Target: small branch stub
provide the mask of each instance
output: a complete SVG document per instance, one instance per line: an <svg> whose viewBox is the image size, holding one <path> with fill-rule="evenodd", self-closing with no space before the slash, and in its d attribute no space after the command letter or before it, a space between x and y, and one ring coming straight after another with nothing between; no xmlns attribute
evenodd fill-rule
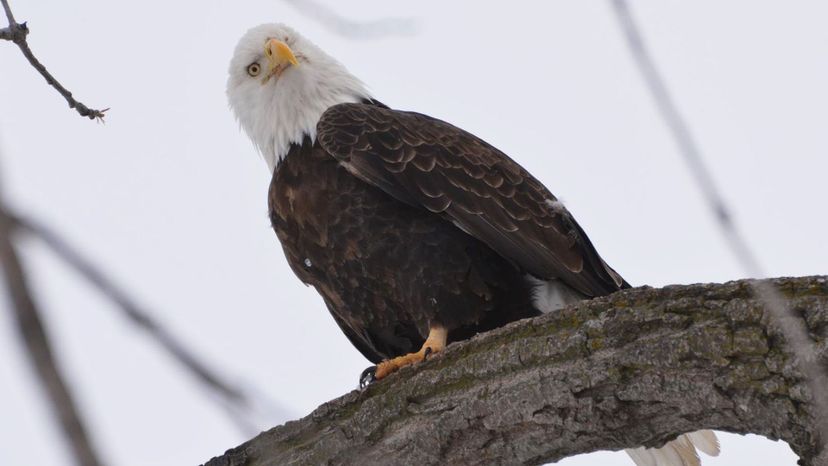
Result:
<svg viewBox="0 0 828 466"><path fill-rule="evenodd" d="M19 43L25 39L29 32L26 22L19 24L15 23L5 28L0 29L0 39L11 41L15 43Z"/></svg>

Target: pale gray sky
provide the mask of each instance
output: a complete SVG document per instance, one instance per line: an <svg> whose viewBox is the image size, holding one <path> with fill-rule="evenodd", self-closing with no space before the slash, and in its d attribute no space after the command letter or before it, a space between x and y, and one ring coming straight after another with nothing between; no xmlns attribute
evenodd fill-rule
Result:
<svg viewBox="0 0 828 466"><path fill-rule="evenodd" d="M402 3L371 0L326 2L348 18L414 17L420 27L417 35L362 41L343 39L279 0L145 2L11 0L17 19L30 21L30 44L44 63L88 106L113 107L104 126L77 117L31 68L11 43L0 43L0 146L4 187L16 206L53 224L136 295L204 357L242 383L254 386L299 416L353 388L367 362L343 337L314 291L295 279L269 226L266 209L267 169L228 111L224 91L227 64L236 41L247 28L265 22L286 21L347 65L388 105L438 116L481 136L521 162L568 205L607 261L633 284L661 285L737 279L744 275L724 245L637 72L606 1L498 2L424 0ZM828 3L820 1L695 0L640 0L631 2L661 68L745 234L771 276L828 273L825 206L828 195L828 59ZM24 250L52 338L98 445L109 463L121 465L174 465L199 463L244 440L205 394L150 341L131 327L103 299L35 243ZM4 308L0 325L0 464L65 465L67 456ZM723 435L723 456L704 465L795 464L788 446L761 438ZM623 453L601 453L565 460L566 465L632 465Z"/></svg>

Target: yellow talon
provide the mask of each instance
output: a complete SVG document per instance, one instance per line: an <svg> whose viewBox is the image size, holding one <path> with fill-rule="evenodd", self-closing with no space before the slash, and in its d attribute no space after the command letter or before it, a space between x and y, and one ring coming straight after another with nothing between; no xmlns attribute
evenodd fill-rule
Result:
<svg viewBox="0 0 828 466"><path fill-rule="evenodd" d="M419 351L415 353L411 353L388 360L380 362L376 367L374 378L379 380L398 370L403 367L425 360L430 355L438 353L445 349L447 338L447 331L442 325L431 325L429 331L429 335Z"/></svg>

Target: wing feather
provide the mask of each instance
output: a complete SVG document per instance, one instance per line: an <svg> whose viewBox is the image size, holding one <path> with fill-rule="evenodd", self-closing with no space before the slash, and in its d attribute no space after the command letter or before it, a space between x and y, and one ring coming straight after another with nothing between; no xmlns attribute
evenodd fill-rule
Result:
<svg viewBox="0 0 828 466"><path fill-rule="evenodd" d="M442 121L418 113L397 111L369 104L341 104L332 107L323 114L317 126L317 138L322 147L355 176L383 190L400 201L424 208L443 217L540 279L559 279L587 296L604 295L629 285L601 259L586 235L571 215L544 186L505 154L473 135Z"/></svg>

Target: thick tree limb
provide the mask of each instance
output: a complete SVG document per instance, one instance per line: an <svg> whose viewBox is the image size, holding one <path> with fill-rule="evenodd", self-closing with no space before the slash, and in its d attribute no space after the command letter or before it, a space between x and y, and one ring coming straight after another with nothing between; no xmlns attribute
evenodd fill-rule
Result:
<svg viewBox="0 0 828 466"><path fill-rule="evenodd" d="M828 465L824 439L820 439L809 390L781 333L772 322L762 300L754 297L750 280L729 283L633 289L571 307L560 312L518 322L458 344L426 362L393 375L361 392L355 391L323 405L307 417L274 428L208 462L207 466L305 464L538 464L581 453L639 446L657 447L681 433L702 429L758 434L787 441L805 465ZM818 348L824 371L828 354L828 277L772 279Z"/></svg>
<svg viewBox="0 0 828 466"><path fill-rule="evenodd" d="M762 270L757 256L749 245L734 219L732 212L718 187L687 121L682 115L650 51L644 36L633 15L627 0L611 0L613 9L633 58L660 113L701 192L727 244L748 276L762 278L767 276ZM773 287L765 286L763 281L756 281L754 291L768 306L776 325L781 330L797 358L797 364L807 377L812 389L818 392L813 406L821 420L819 428L823 438L828 436L828 376L812 353L808 336L802 327L792 320L783 297L778 294Z"/></svg>

